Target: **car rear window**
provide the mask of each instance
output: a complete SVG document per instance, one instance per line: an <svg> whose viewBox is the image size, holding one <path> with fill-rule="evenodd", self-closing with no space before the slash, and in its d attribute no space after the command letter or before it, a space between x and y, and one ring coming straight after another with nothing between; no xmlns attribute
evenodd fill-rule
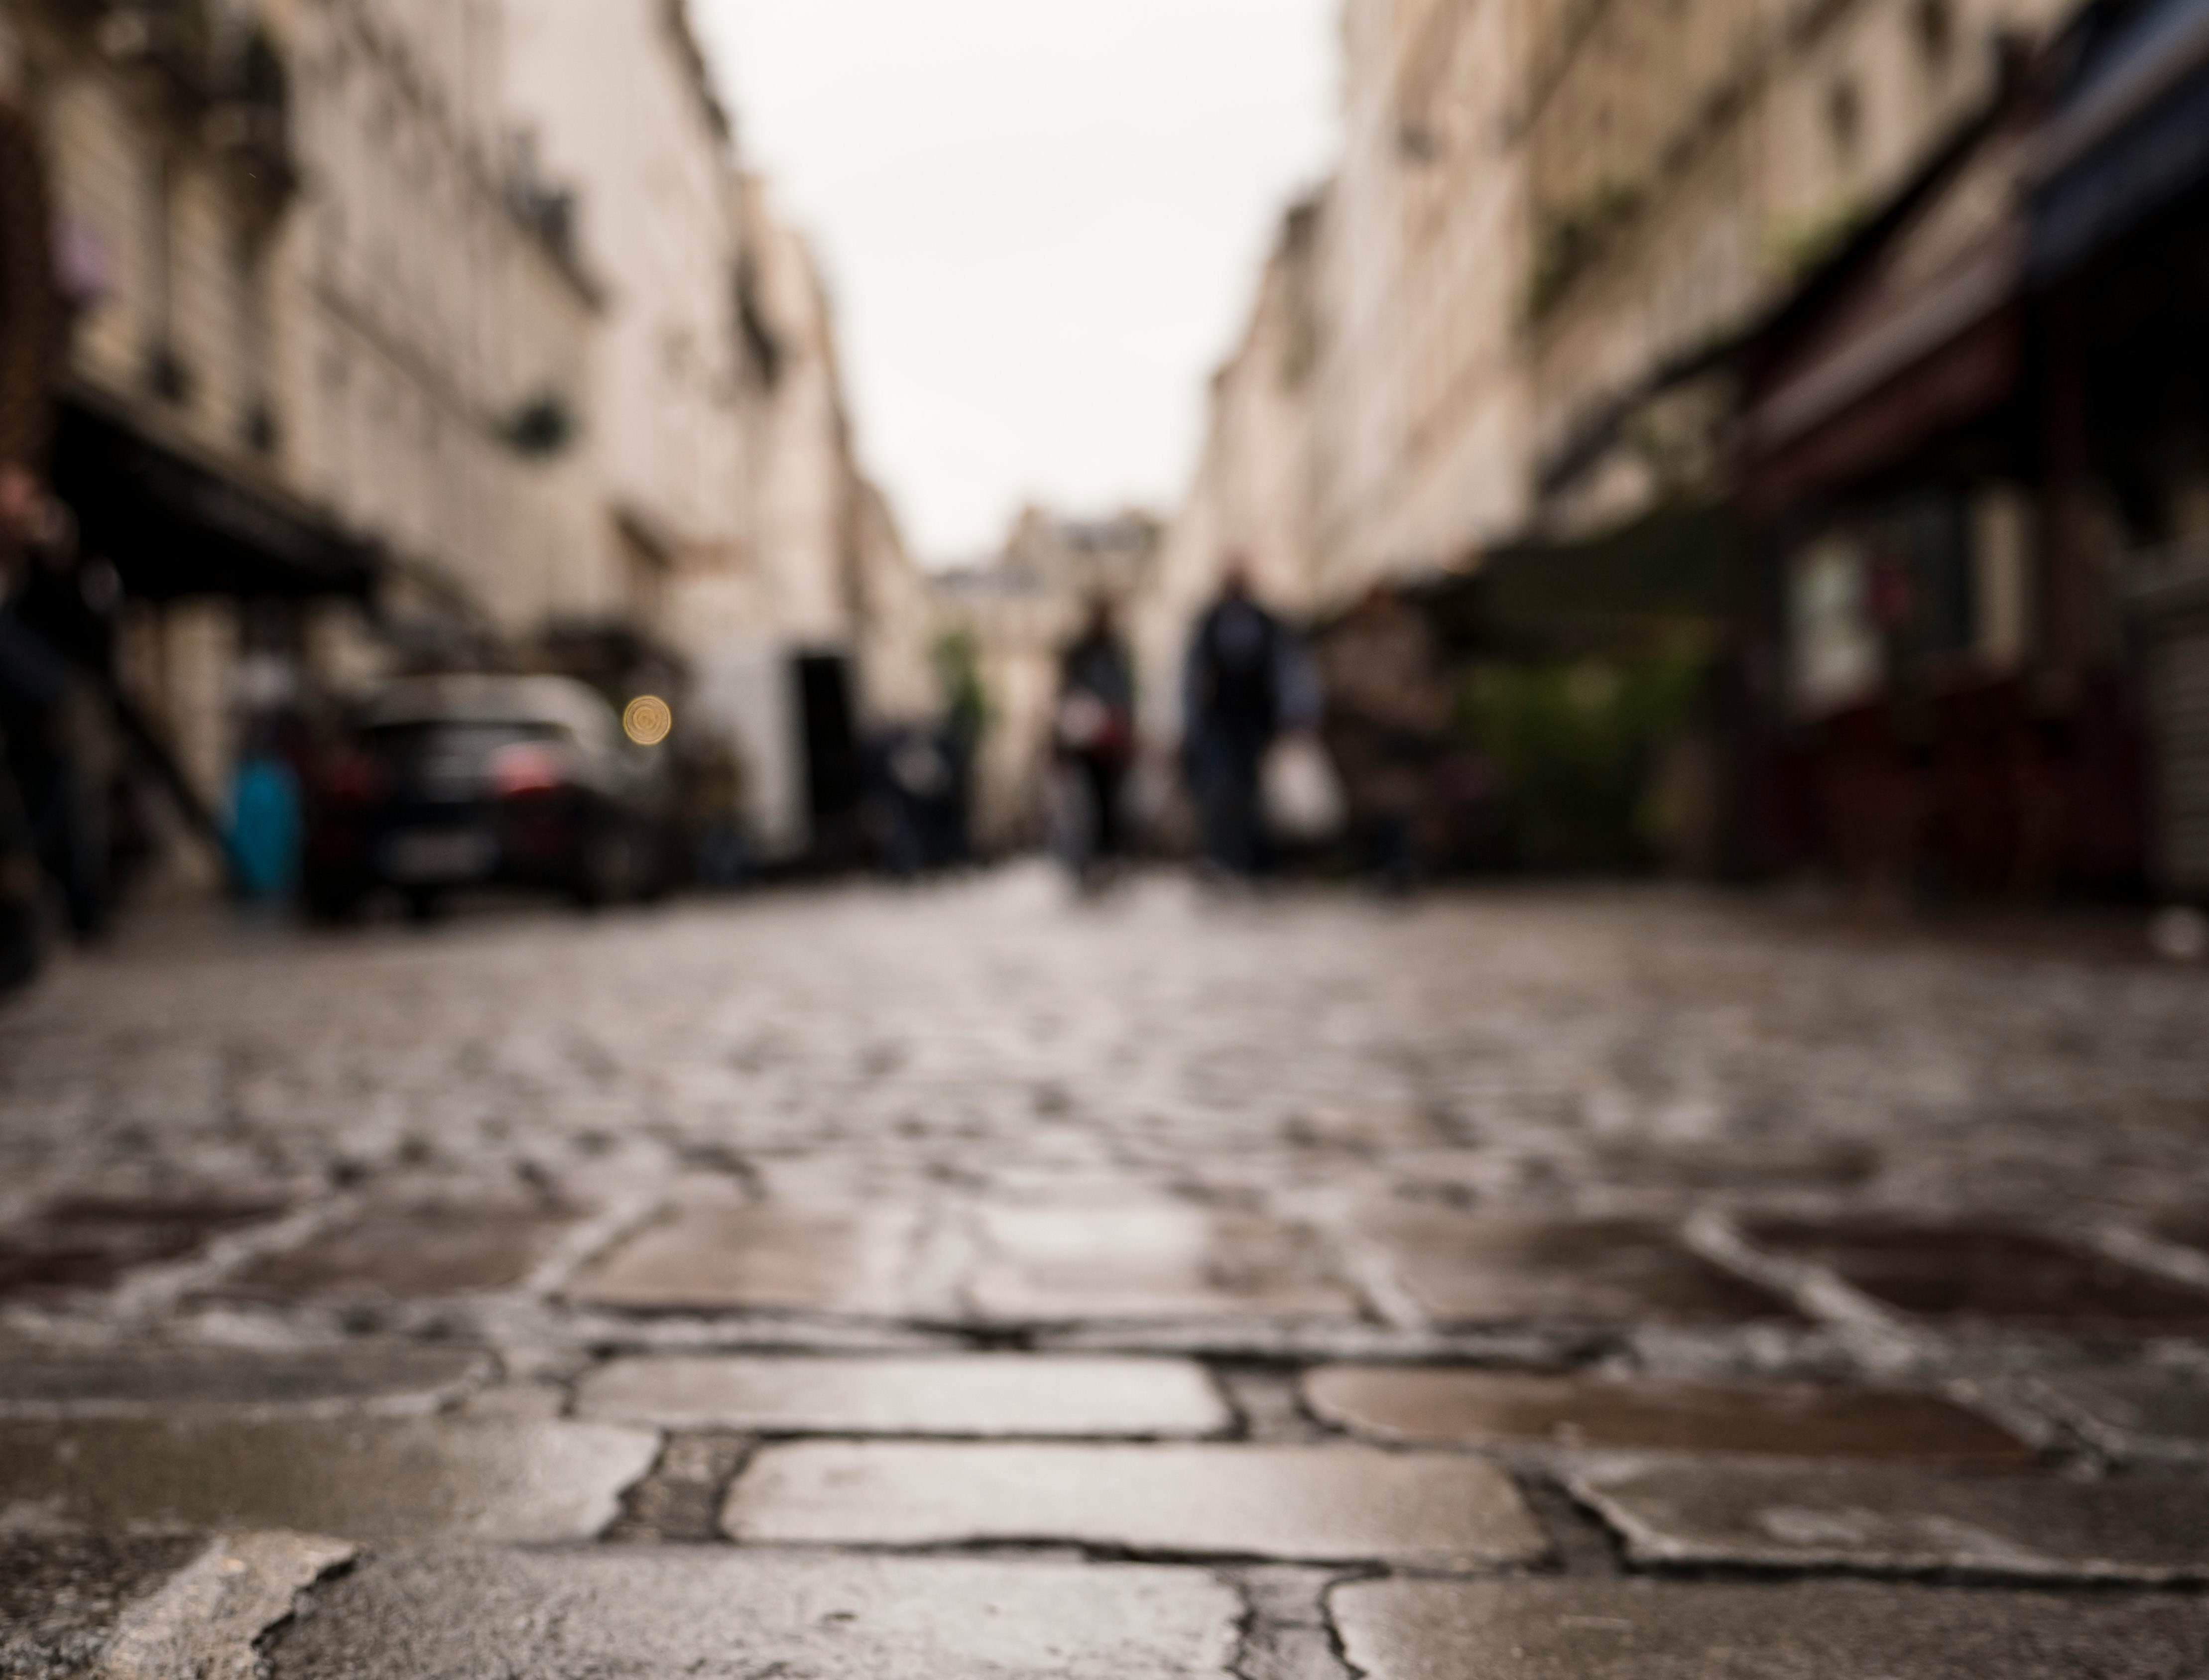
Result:
<svg viewBox="0 0 2209 1680"><path fill-rule="evenodd" d="M428 720L386 725L369 731L367 739L377 754L397 764L411 764L433 759L441 762L486 762L503 747L527 743L563 742L571 738L565 729L553 723Z"/></svg>

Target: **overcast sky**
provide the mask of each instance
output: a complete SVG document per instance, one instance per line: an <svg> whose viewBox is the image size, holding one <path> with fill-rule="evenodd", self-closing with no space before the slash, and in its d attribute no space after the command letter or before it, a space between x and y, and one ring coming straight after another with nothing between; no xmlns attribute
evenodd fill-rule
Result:
<svg viewBox="0 0 2209 1680"><path fill-rule="evenodd" d="M1085 513L1139 502L1170 509L1184 489L1201 432L1207 376L1232 347L1280 210L1327 170L1334 148L1336 0L693 0L750 160L770 173L785 211L815 238L838 304L846 370L863 455L892 496L916 554L936 563L984 551L1027 498Z"/></svg>

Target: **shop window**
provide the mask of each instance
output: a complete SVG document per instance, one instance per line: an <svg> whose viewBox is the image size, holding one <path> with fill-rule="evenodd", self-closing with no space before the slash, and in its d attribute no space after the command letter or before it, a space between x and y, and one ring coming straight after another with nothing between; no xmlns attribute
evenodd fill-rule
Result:
<svg viewBox="0 0 2209 1680"><path fill-rule="evenodd" d="M1930 493L1906 500L1886 521L1881 548L1900 569L1907 598L1899 604L1893 627L1905 650L1922 656L1944 657L1970 652L1977 642L1977 618L1971 530L1965 506L1959 497L1943 493Z"/></svg>
<svg viewBox="0 0 2209 1680"><path fill-rule="evenodd" d="M1887 683L1929 676L1947 664L1982 651L1978 574L1969 509L1960 497L1931 491L1877 506L1842 521L1797 551L1788 572L1792 683L1797 711L1807 717L1826 714L1870 698Z"/></svg>
<svg viewBox="0 0 2209 1680"><path fill-rule="evenodd" d="M1791 676L1796 709L1809 718L1839 710L1864 698L1877 689L1882 657L1869 600L1867 555L1861 542L1848 533L1828 533L1797 551L1790 570Z"/></svg>
<svg viewBox="0 0 2209 1680"><path fill-rule="evenodd" d="M1910 496L1873 510L1857 524L1865 556L1863 589L1867 617L1885 653L1889 679L1918 674L1976 649L1978 630L1973 547L1967 511L1961 499L1944 492L1928 491Z"/></svg>
<svg viewBox="0 0 2209 1680"><path fill-rule="evenodd" d="M2016 485L1997 485L1981 491L1971 506L1977 652L1983 664L2003 671L2021 666L2031 654L2033 632L2033 563L2036 541L2032 499Z"/></svg>
<svg viewBox="0 0 2209 1680"><path fill-rule="evenodd" d="M1937 75L1946 74L1954 59L1957 30L1953 0L1917 0L1914 17L1914 34L1921 63L1929 73Z"/></svg>

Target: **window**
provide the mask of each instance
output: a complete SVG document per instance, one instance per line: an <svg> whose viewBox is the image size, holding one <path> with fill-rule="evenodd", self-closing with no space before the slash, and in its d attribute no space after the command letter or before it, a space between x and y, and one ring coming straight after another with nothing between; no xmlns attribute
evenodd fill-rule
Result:
<svg viewBox="0 0 2209 1680"><path fill-rule="evenodd" d="M176 187L172 161L157 141L148 145L141 176L138 237L140 282L142 287L143 376L148 387L160 399L182 406L190 395L190 376L177 352L174 337L175 320L174 205Z"/></svg>
<svg viewBox="0 0 2209 1680"><path fill-rule="evenodd" d="M1867 560L1861 543L1851 533L1829 533L1797 552L1791 559L1789 593L1791 684L1797 714L1814 717L1852 706L1878 686L1882 652L1868 602Z"/></svg>
<svg viewBox="0 0 2209 1680"><path fill-rule="evenodd" d="M1956 24L1952 0L1917 0L1915 14L1915 34L1921 62L1929 74L1945 74L1954 58Z"/></svg>
<svg viewBox="0 0 2209 1680"><path fill-rule="evenodd" d="M1844 77L1833 82L1828 91L1826 116L1827 130L1835 161L1844 169L1853 168L1857 162L1863 138L1863 115L1861 93L1853 79Z"/></svg>
<svg viewBox="0 0 2209 1680"><path fill-rule="evenodd" d="M229 252L235 340L233 353L238 371L240 437L249 448L263 454L273 451L277 443L276 423L270 400L271 365L268 298L261 238L252 231L240 230L233 234Z"/></svg>

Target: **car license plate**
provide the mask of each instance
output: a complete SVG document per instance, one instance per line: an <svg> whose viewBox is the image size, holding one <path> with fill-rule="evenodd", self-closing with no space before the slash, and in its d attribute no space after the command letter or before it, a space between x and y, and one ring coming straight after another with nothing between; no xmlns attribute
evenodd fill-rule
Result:
<svg viewBox="0 0 2209 1680"><path fill-rule="evenodd" d="M393 880L406 885L471 880L489 873L496 859L496 844L488 834L472 830L405 833L393 837L386 846L386 872Z"/></svg>

